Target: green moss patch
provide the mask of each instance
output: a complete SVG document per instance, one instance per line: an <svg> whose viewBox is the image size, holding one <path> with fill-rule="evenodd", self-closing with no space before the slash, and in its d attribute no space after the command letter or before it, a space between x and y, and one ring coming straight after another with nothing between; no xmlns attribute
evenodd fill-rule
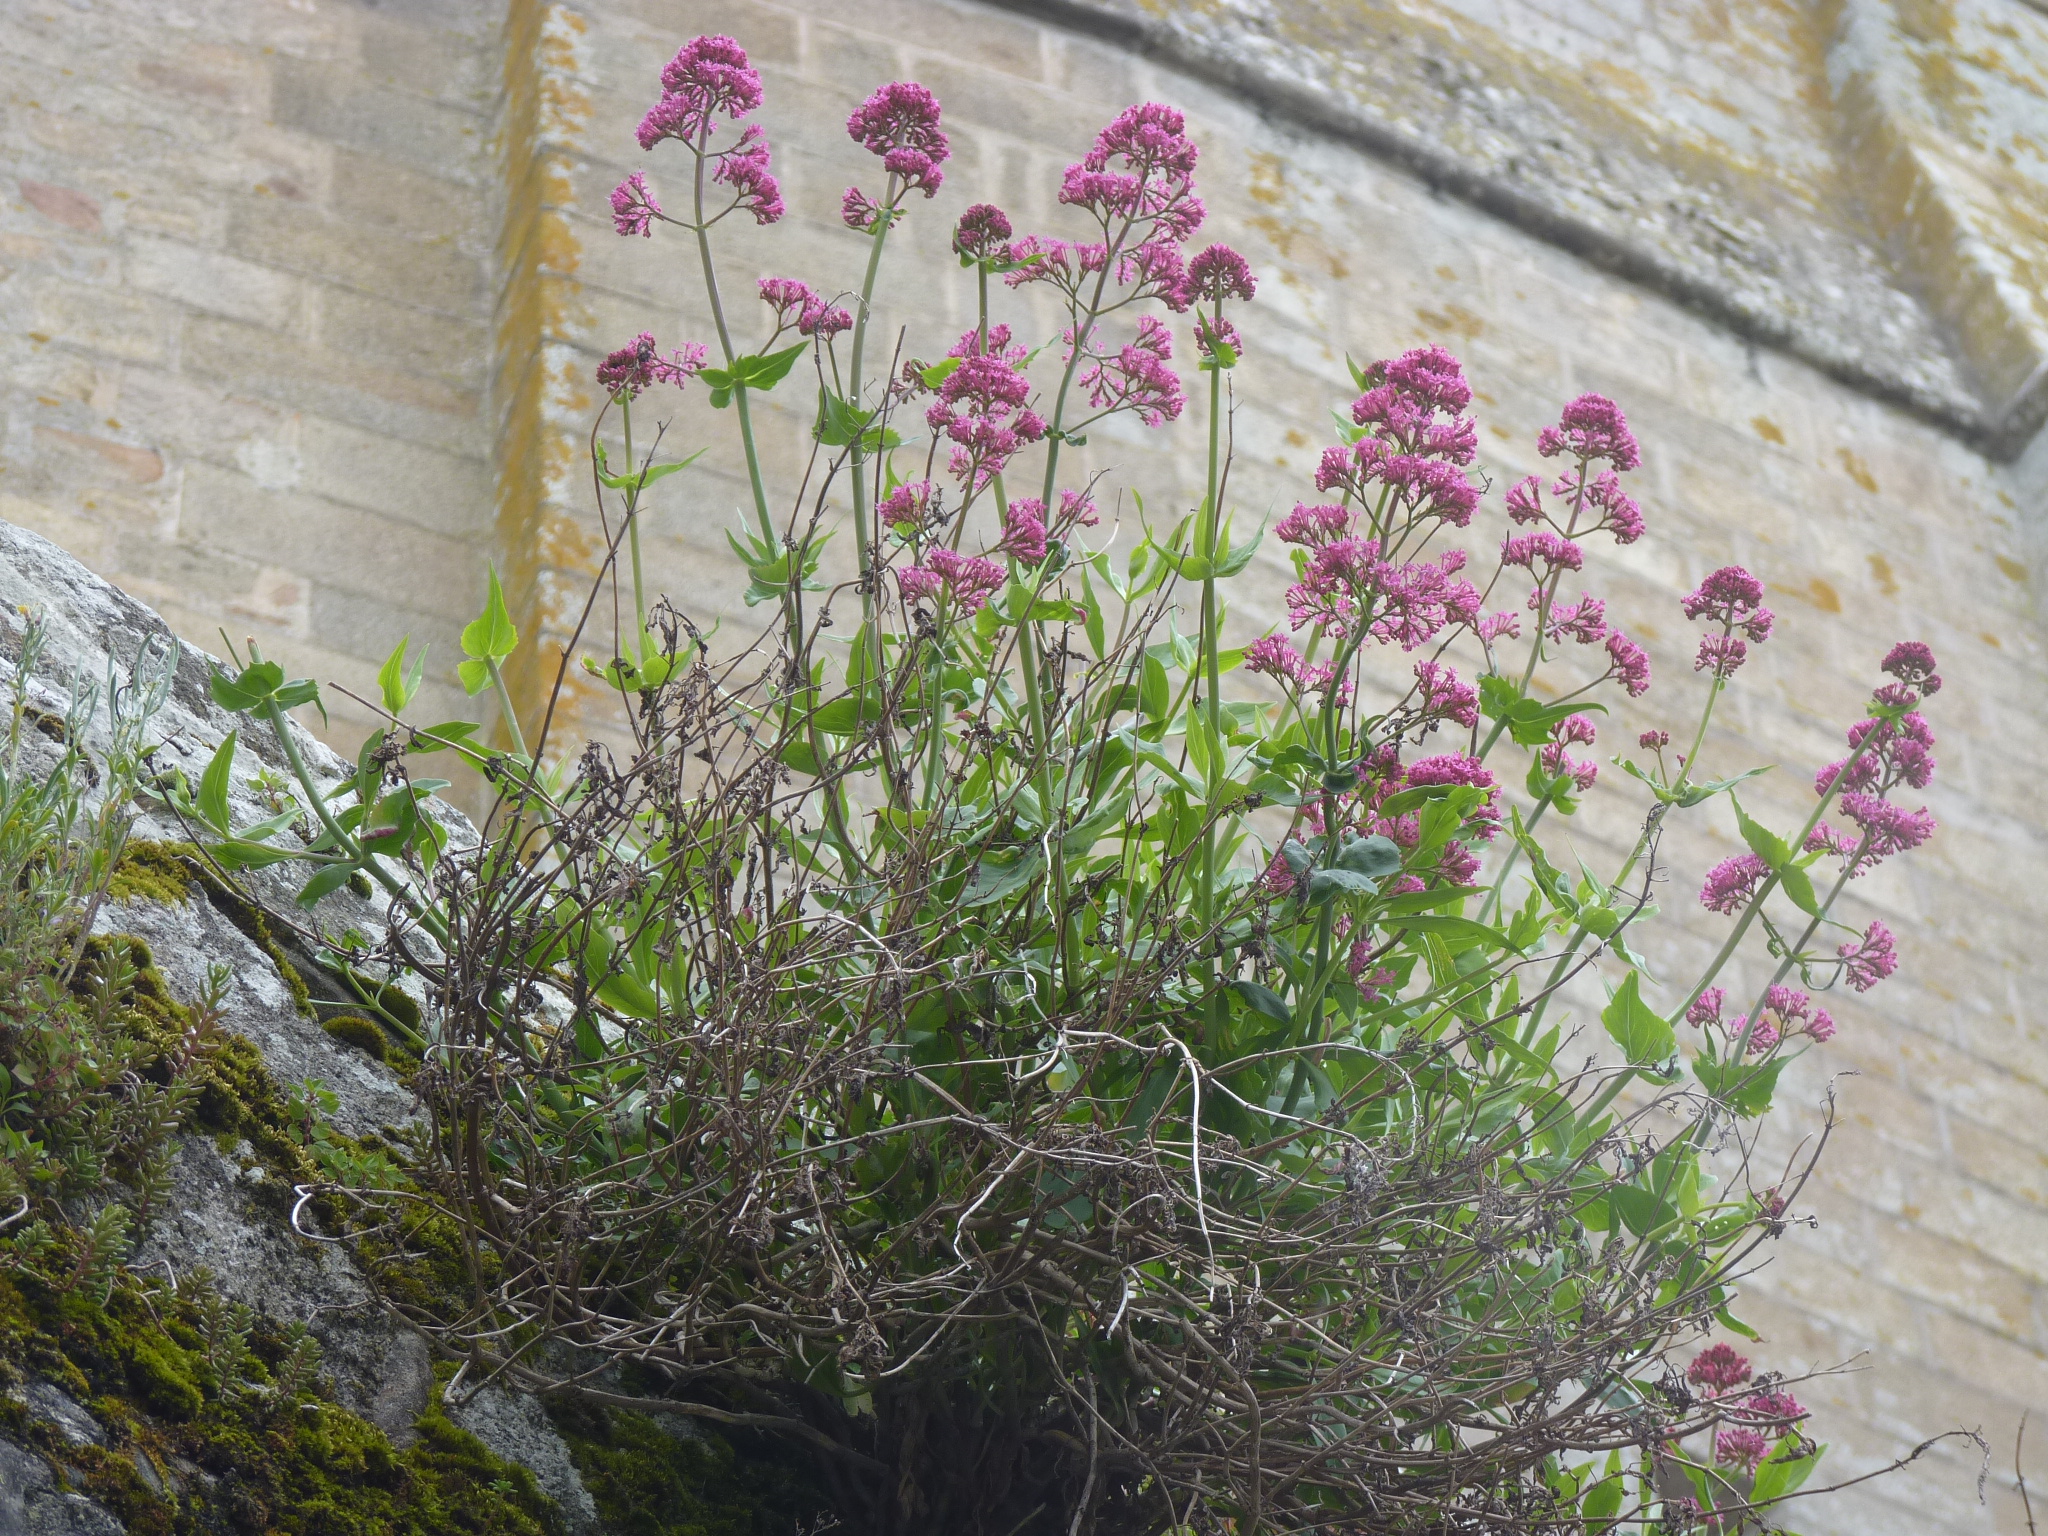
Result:
<svg viewBox="0 0 2048 1536"><path fill-rule="evenodd" d="M712 1429L687 1437L670 1431L652 1416L572 1401L550 1403L550 1416L571 1449L573 1460L608 1529L620 1536L784 1536L807 1527L829 1507L800 1453L778 1439L742 1434L729 1439Z"/></svg>

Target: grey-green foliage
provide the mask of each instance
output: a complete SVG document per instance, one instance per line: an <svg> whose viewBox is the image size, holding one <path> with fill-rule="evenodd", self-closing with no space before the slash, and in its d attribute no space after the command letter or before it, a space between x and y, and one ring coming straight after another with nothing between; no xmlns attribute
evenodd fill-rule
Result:
<svg viewBox="0 0 2048 1536"><path fill-rule="evenodd" d="M166 700L177 660L175 645L146 644L126 679L111 666L104 685L77 676L68 680L69 706L60 717L36 706L31 683L45 657L47 630L29 616L8 682L4 754L0 754L0 1229L26 1222L9 1251L14 1263L49 1246L51 1223L76 1226L83 1237L72 1282L103 1295L127 1251L133 1216L161 1199L167 1186L166 1139L190 1102L192 1073L207 1047L204 1029L194 1028L154 1075L143 1075L158 1053L121 1026L118 1001L134 979L132 964L116 946L99 955L95 969L84 975L88 932L133 823L135 790L146 761L148 726ZM96 763L84 744L103 717L107 736Z"/></svg>

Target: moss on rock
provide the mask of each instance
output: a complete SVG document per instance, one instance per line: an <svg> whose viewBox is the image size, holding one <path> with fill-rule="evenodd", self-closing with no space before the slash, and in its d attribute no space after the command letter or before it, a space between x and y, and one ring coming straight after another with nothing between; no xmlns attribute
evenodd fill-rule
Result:
<svg viewBox="0 0 2048 1536"><path fill-rule="evenodd" d="M801 1455L784 1442L764 1436L724 1436L713 1430L684 1435L649 1415L569 1401L550 1403L550 1415L563 1438L608 1530L619 1536L781 1536L804 1527L830 1507Z"/></svg>
<svg viewBox="0 0 2048 1536"><path fill-rule="evenodd" d="M321 1027L330 1036L382 1062L386 1060L390 1049L383 1029L372 1020L357 1014L344 1014L323 1021Z"/></svg>

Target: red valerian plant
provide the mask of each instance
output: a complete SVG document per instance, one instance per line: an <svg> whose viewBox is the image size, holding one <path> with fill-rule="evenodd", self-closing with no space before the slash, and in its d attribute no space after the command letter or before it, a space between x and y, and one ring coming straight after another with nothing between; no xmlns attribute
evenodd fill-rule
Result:
<svg viewBox="0 0 2048 1536"><path fill-rule="evenodd" d="M1835 944L1845 882L1927 838L1933 821L1898 798L1931 778L1933 657L1902 644L1803 827L1785 836L1752 819L1702 759L1714 705L1773 625L1755 576L1718 570L1681 607L1704 624L1689 747L1654 729L1603 779L1596 745L1608 699L1649 690L1650 659L1580 584L1589 543L1648 536L1625 481L1642 456L1619 405L1584 394L1535 443L1560 469L1507 491L1505 535L1483 572L1474 394L1456 357L1430 346L1356 368L1347 425L1274 533L1295 567L1283 627L1240 650L1223 642L1223 586L1255 557L1227 515L1229 381L1257 331L1256 274L1227 246L1186 253L1203 220L1195 146L1176 108L1135 105L1104 129L1058 190L1081 235L1023 234L987 203L934 232L973 277L976 325L880 375L867 366L877 271L945 178L941 104L916 83L884 85L847 122L880 174L843 201L865 265L843 306L793 277L762 280L766 342L745 352L719 283L713 229L737 209L774 222L759 78L734 40L711 36L678 53L639 135L693 177L688 216L665 215L637 171L613 198L621 234L680 228L705 280L716 350L636 339L600 372L623 464L595 452L619 632L587 666L619 692L631 751L529 749L507 707L509 750L401 720L417 681L398 650L383 677L390 726L366 743L349 795L311 795L320 835L229 828L219 795L188 800L223 862L309 861L308 903L362 874L390 893L394 939L348 964L413 970L435 996L417 1082L433 1123L400 1179L333 1157L367 1262L396 1277L421 1219L454 1236L466 1279L449 1295L393 1283L388 1299L473 1378L616 1402L619 1364L639 1372L638 1408L778 1431L814 1454L845 1519L874 1532L1032 1536L1182 1532L1755 1530L1818 1459L1791 1387L1717 1345L1682 1365L1692 1338L1736 1320L1734 1284L1789 1220L1811 1160L1753 1189L1747 1159L1786 1065L1836 1031L1822 993L1879 984L1899 962L1882 924ZM643 389L694 380L689 409L730 410L754 501L735 545L770 621L758 644L719 653L686 613L646 592L637 535L655 481ZM1204 496L1113 561L1098 488L1062 463L1081 426L1118 414L1159 430L1194 417L1208 444ZM1748 850L1709 873L1701 902L1734 926L1689 990L1657 989L1637 954L1666 821L1726 797ZM805 365L819 401L801 502L771 506L747 402ZM456 850L420 815L407 755L452 745L501 792L477 846ZM1644 802L1639 837L1614 871L1564 873L1538 831L1600 785ZM257 662L216 680L217 697L272 724L310 689ZM495 686L518 639L496 588L464 638L471 691ZM990 280L1055 292L1066 314L1033 351ZM1599 981L1607 1059L1590 1063L1560 998ZM856 577L821 597L820 548L844 518ZM1191 328L1194 391L1174 365Z"/></svg>

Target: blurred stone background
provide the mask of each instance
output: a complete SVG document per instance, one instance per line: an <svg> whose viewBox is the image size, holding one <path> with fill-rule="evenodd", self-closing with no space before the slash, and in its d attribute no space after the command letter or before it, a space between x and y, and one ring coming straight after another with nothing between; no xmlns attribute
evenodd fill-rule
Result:
<svg viewBox="0 0 2048 1536"><path fill-rule="evenodd" d="M1939 1429L1981 1426L1994 1450L1985 1503L1973 1452L1949 1449L1794 1517L1809 1534L2023 1531L2009 1464L2020 1413L2048 1411L2048 843L2038 783L2048 744L2039 590L2048 479L2048 12L2023 0L1065 0L870 0L858 7L760 0L23 0L0 11L0 517L53 537L205 645L251 636L290 668L363 693L399 633L433 646L424 719L466 712L451 666L494 559L528 640L516 668L522 709L539 699L601 550L584 457L596 357L649 328L666 344L710 331L690 249L612 233L606 193L633 168L678 202L685 190L674 154L640 155L631 134L673 49L697 31L730 31L755 55L790 217L775 229L720 227L727 303L745 334L756 276L794 275L830 291L857 283L860 242L837 223L839 191L870 168L842 123L874 84L914 77L940 94L955 148L945 191L894 242L879 301L884 334L936 356L972 318L945 232L970 200L998 201L1022 229L1077 234L1053 201L1060 171L1119 107L1146 98L1182 105L1203 145L1210 237L1242 248L1262 275L1238 372L1233 497L1243 529L1297 500L1350 388L1344 364L1436 340L1467 360L1494 492L1468 546L1498 535L1504 486L1535 468L1534 433L1581 389L1618 398L1643 439L1644 540L1594 551L1586 582L1654 655L1660 682L1607 736L1691 720L1701 698L1677 597L1729 560L1765 575L1781 620L1717 715L1713 767L1782 762L1752 800L1790 825L1894 638L1927 639L1943 661L1936 843L1856 887L1848 920L1881 916L1901 935L1901 975L1840 1009L1842 1033L1786 1080L1802 1134L1831 1083L1843 1115L1803 1226L1775 1245L1742 1310L1767 1334L1761 1364L1856 1367L1812 1392L1835 1477L1876 1469ZM724 539L746 493L730 425L697 390L647 398L680 449L713 451L657 489L648 549L658 584L735 649L756 629ZM1101 431L1080 458L1175 518L1199 495L1198 425ZM1674 977L1721 936L1692 898L1705 867L1738 845L1721 808L1667 839L1667 909L1693 917L1653 959ZM791 386L762 402L772 489L787 503L807 455L808 393ZM1237 627L1274 622L1289 569L1270 545L1236 588ZM1562 831L1597 863L1643 811L1620 790ZM1029 289L998 310L1036 345L1058 325ZM351 750L369 718L331 688L328 739ZM604 701L579 693L563 730L603 729ZM2028 1459L2048 1488L2048 1432Z"/></svg>

